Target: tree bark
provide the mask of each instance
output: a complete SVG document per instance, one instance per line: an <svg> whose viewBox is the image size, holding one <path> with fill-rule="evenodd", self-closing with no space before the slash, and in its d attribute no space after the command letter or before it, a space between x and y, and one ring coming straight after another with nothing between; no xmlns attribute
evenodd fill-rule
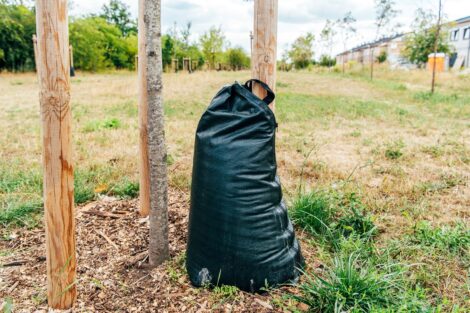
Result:
<svg viewBox="0 0 470 313"><path fill-rule="evenodd" d="M68 30L67 0L36 0L37 42L37 69L39 81L42 128L43 137L44 191L45 224L46 238L46 249L48 304L55 309L67 309L72 307L76 298L76 263L75 240L74 197L71 134L70 81Z"/></svg>
<svg viewBox="0 0 470 313"><path fill-rule="evenodd" d="M169 258L167 198L168 187L167 174L167 156L165 142L163 101L162 94L163 83L162 76L161 18L161 0L140 0L140 9L143 14L143 21L140 21L141 42L139 48L144 49L144 53L140 54L139 61L139 69L145 73L146 88L141 88L141 92L145 92L145 95L141 95L142 102L141 107L146 114L147 132L149 180L150 184L149 190L150 210L150 229L149 262L151 267L157 266Z"/></svg>
<svg viewBox="0 0 470 313"><path fill-rule="evenodd" d="M252 54L252 77L261 80L270 86L273 91L275 91L276 83L276 74L277 66L276 62L277 56L277 34L278 12L278 0L255 0L254 9L254 32ZM266 91L255 83L253 87L253 91L258 97L263 98L266 96ZM275 110L275 104L274 101L270 104L270 109Z"/></svg>

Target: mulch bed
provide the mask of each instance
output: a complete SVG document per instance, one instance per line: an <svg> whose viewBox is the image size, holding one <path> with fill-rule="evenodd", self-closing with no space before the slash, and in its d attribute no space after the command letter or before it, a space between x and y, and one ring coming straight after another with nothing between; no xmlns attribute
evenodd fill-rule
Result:
<svg viewBox="0 0 470 313"><path fill-rule="evenodd" d="M148 219L143 219L138 215L138 200L121 200L106 198L76 208L77 233L78 281L77 287L78 298L73 312L258 312L281 312L279 308L273 307L270 301L273 295L280 294L281 290L274 291L270 296L240 292L232 298L226 299L219 297L210 290L192 287L184 271L184 253L186 245L189 199L188 195L181 191L171 190L169 196L169 232L171 260L156 269L151 270L145 269L148 243ZM45 236L43 228L29 230L20 228L4 234L0 242L0 249L5 252L0 254L0 300L10 298L14 307L13 312L47 312L46 285ZM284 292L293 288L283 287Z"/></svg>

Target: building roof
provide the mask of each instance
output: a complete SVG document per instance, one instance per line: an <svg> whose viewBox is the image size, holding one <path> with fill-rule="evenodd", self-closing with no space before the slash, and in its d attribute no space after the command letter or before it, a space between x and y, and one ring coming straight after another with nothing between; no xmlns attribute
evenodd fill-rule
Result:
<svg viewBox="0 0 470 313"><path fill-rule="evenodd" d="M392 40L400 37L404 35L403 33L398 33L400 34L391 35L393 36L384 37L372 42L367 42L348 50L344 51L337 55L349 54L347 53L353 52L367 48L371 46L378 46L383 43L388 42Z"/></svg>
<svg viewBox="0 0 470 313"><path fill-rule="evenodd" d="M342 52L338 54L338 56L350 53L350 52L354 52L372 46L377 46L381 44L402 36L405 35L402 33L391 36L382 38L376 41L365 43L364 43L353 48ZM453 21L453 23L461 24L462 23L470 22L470 14L469 16L463 17Z"/></svg>
<svg viewBox="0 0 470 313"><path fill-rule="evenodd" d="M462 23L470 21L470 16L466 16L466 17L461 18L454 21L454 22L460 24L458 23Z"/></svg>

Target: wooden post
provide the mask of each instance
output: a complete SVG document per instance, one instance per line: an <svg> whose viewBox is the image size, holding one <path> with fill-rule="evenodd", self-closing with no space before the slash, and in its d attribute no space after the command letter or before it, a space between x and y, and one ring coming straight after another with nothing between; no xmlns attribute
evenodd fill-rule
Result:
<svg viewBox="0 0 470 313"><path fill-rule="evenodd" d="M69 46L70 60L70 75L71 77L75 77L74 61L73 56L73 46L71 45Z"/></svg>
<svg viewBox="0 0 470 313"><path fill-rule="evenodd" d="M147 63L146 65L147 60L145 46L146 48L145 42L144 5L143 0L139 0L138 40L138 75L139 109L140 149L140 184L139 188L140 200L140 215L145 217L149 215L150 209L150 175L148 151L148 126L147 122L148 110L147 87Z"/></svg>
<svg viewBox="0 0 470 313"><path fill-rule="evenodd" d="M255 0L254 15L254 32L252 58L252 77L259 79L268 84L275 92L276 78L277 39L278 2L278 0ZM258 97L263 98L266 96L266 92L259 86L256 83L253 88L253 91ZM274 102L269 106L274 110L275 106Z"/></svg>
<svg viewBox="0 0 470 313"><path fill-rule="evenodd" d="M141 114L141 122L145 122L146 127L147 165L147 173L142 173L149 176L149 222L150 226L149 237L149 266L154 267L161 264L169 258L168 226L168 212L167 208L168 190L167 157L165 141L163 101L162 93L163 85L162 53L161 40L161 0L139 0L139 7L140 16L139 23L139 63L140 73L146 73L140 75L141 85L145 85L145 89L141 87L140 92L145 94L140 97L141 101L140 106L147 115Z"/></svg>
<svg viewBox="0 0 470 313"><path fill-rule="evenodd" d="M38 58L37 43L37 38L36 34L33 34L32 38L34 51L34 59L36 70L37 72L38 64L37 66L38 62Z"/></svg>
<svg viewBox="0 0 470 313"><path fill-rule="evenodd" d="M55 309L67 309L72 307L76 298L76 266L73 175L71 133L70 82L67 0L36 0L36 12L38 55L37 69L39 80L43 143L44 187L44 202L45 216L48 304Z"/></svg>

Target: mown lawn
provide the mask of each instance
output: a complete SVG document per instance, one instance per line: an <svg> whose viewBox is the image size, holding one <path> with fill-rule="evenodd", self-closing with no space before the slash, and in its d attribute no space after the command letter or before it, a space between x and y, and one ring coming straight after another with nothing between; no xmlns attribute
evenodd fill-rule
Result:
<svg viewBox="0 0 470 313"><path fill-rule="evenodd" d="M469 310L470 229L468 220L470 213L470 77L446 73L438 77L437 95L428 94L430 76L425 72L390 72L379 69L376 80L370 82L360 70L345 74L321 71L278 74L276 113L279 124L277 136L278 165L286 199L307 257L308 266L297 298L274 297L271 302L276 307L290 309L298 301L307 303L314 312L327 312L332 310L426 312L435 310L462 312ZM135 73L117 72L98 74L79 73L72 81L73 127L75 171L75 201L79 204L94 200L101 195L132 198L138 196L138 137L137 82ZM42 198L41 149L38 91L35 74L0 74L0 147L0 222L5 239L11 229L21 227L41 227ZM212 97L223 84L249 79L249 72L199 72L192 74L164 74L164 93L171 187L189 193L194 132L199 118Z"/></svg>

